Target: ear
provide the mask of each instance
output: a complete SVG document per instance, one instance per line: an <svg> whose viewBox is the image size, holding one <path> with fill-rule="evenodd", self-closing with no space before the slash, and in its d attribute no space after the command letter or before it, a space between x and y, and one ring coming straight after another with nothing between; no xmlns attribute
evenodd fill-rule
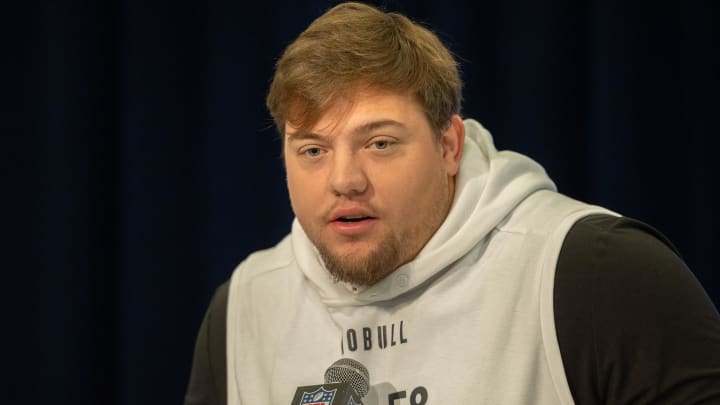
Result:
<svg viewBox="0 0 720 405"><path fill-rule="evenodd" d="M440 140L445 168L448 175L455 176L459 170L464 145L465 133L465 128L462 119L459 115L456 114L452 116L449 127L443 132Z"/></svg>

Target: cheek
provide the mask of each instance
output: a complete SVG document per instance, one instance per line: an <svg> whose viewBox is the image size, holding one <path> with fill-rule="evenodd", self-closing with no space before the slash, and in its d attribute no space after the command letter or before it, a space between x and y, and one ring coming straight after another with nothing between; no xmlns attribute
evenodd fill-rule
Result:
<svg viewBox="0 0 720 405"><path fill-rule="evenodd" d="M386 176L380 184L376 184L378 193L382 198L389 209L396 210L401 214L406 215L410 212L417 213L425 210L427 206L432 205L440 197L440 193L448 192L444 189L443 182L443 177L444 171L438 170L426 170L422 171L415 170L411 171L405 171L401 176L399 171L394 172L394 176Z"/></svg>
<svg viewBox="0 0 720 405"><path fill-rule="evenodd" d="M289 164L286 168L286 180L291 206L296 216L301 217L306 217L312 215L317 212L320 207L319 200L322 196L322 177L316 174L307 174Z"/></svg>
<svg viewBox="0 0 720 405"><path fill-rule="evenodd" d="M288 167L286 170L286 181L291 205L297 216L298 211L302 209L303 203L302 181L297 174L293 169Z"/></svg>
<svg viewBox="0 0 720 405"><path fill-rule="evenodd" d="M416 196L427 195L431 195L436 192L446 174L444 163L434 155L430 155L427 159L417 159L401 168L391 171L399 175L392 176L391 180L395 183L395 188L404 194Z"/></svg>

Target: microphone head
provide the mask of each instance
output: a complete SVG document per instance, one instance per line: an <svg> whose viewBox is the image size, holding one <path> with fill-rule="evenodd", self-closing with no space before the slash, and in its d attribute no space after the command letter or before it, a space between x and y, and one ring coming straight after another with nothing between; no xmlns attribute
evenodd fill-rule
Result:
<svg viewBox="0 0 720 405"><path fill-rule="evenodd" d="M367 368L359 362L355 360L347 358L342 358L331 365L325 372L325 383L349 383L360 397L364 397L369 392L369 374Z"/></svg>

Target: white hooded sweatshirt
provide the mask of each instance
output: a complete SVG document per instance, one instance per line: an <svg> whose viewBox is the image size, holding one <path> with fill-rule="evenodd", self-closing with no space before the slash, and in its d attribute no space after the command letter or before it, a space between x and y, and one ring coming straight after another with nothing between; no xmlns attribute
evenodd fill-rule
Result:
<svg viewBox="0 0 720 405"><path fill-rule="evenodd" d="M557 258L567 231L583 216L610 211L578 202L558 194L543 168L528 157L510 151L496 151L490 135L477 121L465 120L466 140L453 205L445 221L417 256L372 287L357 290L333 280L298 221L294 220L291 234L273 248L255 253L238 266L232 277L229 291L227 323L228 404L289 404L297 386L321 384L326 367L342 357L357 359L369 369L371 389L362 402L366 404L573 404L563 367L554 327L553 286Z"/></svg>

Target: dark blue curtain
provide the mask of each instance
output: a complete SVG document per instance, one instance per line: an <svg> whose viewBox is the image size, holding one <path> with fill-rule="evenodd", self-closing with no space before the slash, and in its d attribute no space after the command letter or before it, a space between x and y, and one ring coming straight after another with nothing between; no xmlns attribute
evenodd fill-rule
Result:
<svg viewBox="0 0 720 405"><path fill-rule="evenodd" d="M183 399L196 331L212 292L250 251L271 246L288 231L291 218L278 142L263 100L279 52L310 22L335 1L264 1L249 5L241 1L46 0L3 6L3 97L1 158L4 182L2 197L4 300L10 310L2 333L12 382L3 391L1 403L106 404L177 404ZM498 147L526 153L543 164L564 193L651 223L673 241L717 305L720 301L720 273L714 256L720 225L714 205L719 171L717 139L720 134L720 15L716 2L656 2L649 6L627 1L407 1L380 3L430 25L460 58L465 84L464 115L479 119L494 133Z"/></svg>

